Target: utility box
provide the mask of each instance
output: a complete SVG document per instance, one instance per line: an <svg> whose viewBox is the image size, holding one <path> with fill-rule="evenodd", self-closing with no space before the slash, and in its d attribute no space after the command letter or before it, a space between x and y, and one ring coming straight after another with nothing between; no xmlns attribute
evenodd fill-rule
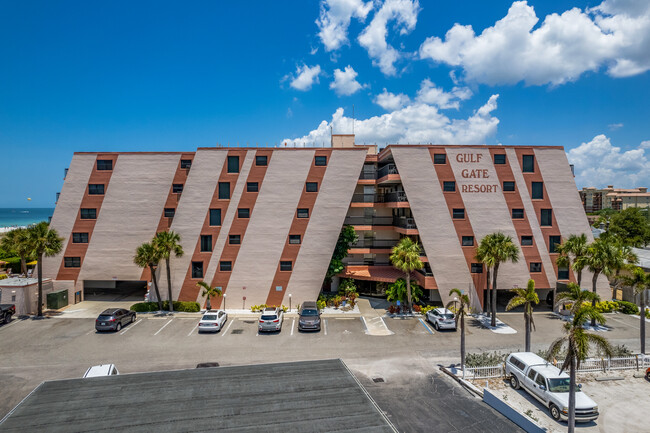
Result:
<svg viewBox="0 0 650 433"><path fill-rule="evenodd" d="M69 290L66 289L55 292L48 293L46 298L47 304L47 309L59 309L63 307L68 305L68 291Z"/></svg>

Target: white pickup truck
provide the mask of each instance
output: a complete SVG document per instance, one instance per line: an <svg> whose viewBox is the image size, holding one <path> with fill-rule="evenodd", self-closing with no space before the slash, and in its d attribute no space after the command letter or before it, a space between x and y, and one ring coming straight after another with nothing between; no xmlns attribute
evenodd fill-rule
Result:
<svg viewBox="0 0 650 433"><path fill-rule="evenodd" d="M568 420L568 413L570 381L569 375L532 352L511 353L506 360L506 375L509 379L511 387L515 389L523 388L548 408L551 416L556 420ZM576 402L575 415L576 422L589 422L597 419L599 415L598 407L594 401L581 391L579 384L575 391Z"/></svg>

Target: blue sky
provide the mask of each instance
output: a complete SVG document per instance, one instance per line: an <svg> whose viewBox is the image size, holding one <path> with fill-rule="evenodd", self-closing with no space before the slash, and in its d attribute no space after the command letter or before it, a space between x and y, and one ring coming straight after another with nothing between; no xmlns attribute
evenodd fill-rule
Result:
<svg viewBox="0 0 650 433"><path fill-rule="evenodd" d="M512 144L563 145L577 169L577 186L647 186L650 182L650 71L650 5L646 0L490 2L479 1L445 2L402 0L367 2L359 0L244 2L135 2L25 1L0 3L0 162L0 185L4 186L2 207L51 207L74 151L189 151L218 143L305 144L329 142L329 127L340 133L350 133L353 105L358 143Z"/></svg>

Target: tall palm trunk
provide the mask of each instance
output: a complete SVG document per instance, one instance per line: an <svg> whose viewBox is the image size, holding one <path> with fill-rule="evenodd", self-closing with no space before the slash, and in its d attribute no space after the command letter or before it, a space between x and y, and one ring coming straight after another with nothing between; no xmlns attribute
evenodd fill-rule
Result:
<svg viewBox="0 0 650 433"><path fill-rule="evenodd" d="M155 269L153 265L149 265L150 271L152 276L152 280L154 287L158 304L159 310L159 311L163 311L163 307L156 276L155 271Z"/></svg>
<svg viewBox="0 0 650 433"><path fill-rule="evenodd" d="M405 281L406 279L407 293L407 307L410 314L412 311L412 297L410 281L410 273L406 272L408 273L405 273L406 276Z"/></svg>
<svg viewBox="0 0 650 433"><path fill-rule="evenodd" d="M207 299L207 309L208 311L211 310L211 303L210 298L211 298L210 294L208 294Z"/></svg>
<svg viewBox="0 0 650 433"><path fill-rule="evenodd" d="M600 271L596 271L593 275L592 280L592 290L595 295L597 292L597 281ZM591 318L591 326L594 327L596 326L596 322L595 318ZM596 301L595 296L593 300L592 298L592 307L594 307L594 309L596 305Z"/></svg>
<svg viewBox="0 0 650 433"><path fill-rule="evenodd" d="M498 262L494 265L492 289L492 303L491 307L492 309L491 326L496 328L496 315L497 293L497 277L499 264Z"/></svg>
<svg viewBox="0 0 650 433"><path fill-rule="evenodd" d="M465 363L465 327L464 316L465 315L461 316L460 324L461 328L461 336L460 338L461 346L460 350L461 354L461 368L463 372L463 378L465 373L465 371L464 367Z"/></svg>
<svg viewBox="0 0 650 433"><path fill-rule="evenodd" d="M641 354L645 354L645 297L645 289L643 289L640 294L640 302L641 306L640 313L640 336L641 350Z"/></svg>
<svg viewBox="0 0 650 433"><path fill-rule="evenodd" d="M575 404L576 370L576 359L574 354L571 358L570 373L570 382L568 416L568 433L575 433Z"/></svg>
<svg viewBox="0 0 650 433"><path fill-rule="evenodd" d="M43 301L43 295L42 272L42 254L39 254L37 265L38 269L38 299L37 316L42 318L43 314L43 307L42 309Z"/></svg>
<svg viewBox="0 0 650 433"><path fill-rule="evenodd" d="M27 271L26 258L23 256L20 257L21 269L21 274L26 275L27 275Z"/></svg>
<svg viewBox="0 0 650 433"><path fill-rule="evenodd" d="M582 274L582 269L581 269L577 271L577 282L578 286L581 286Z"/></svg>
<svg viewBox="0 0 650 433"><path fill-rule="evenodd" d="M525 310L524 312L525 324L525 352L530 352L530 332L531 328L530 323L530 317L529 313ZM527 305L525 308L527 309Z"/></svg>
<svg viewBox="0 0 650 433"><path fill-rule="evenodd" d="M173 313L173 303L172 296L171 279L170 264L170 260L168 257L166 260L165 258L166 266L166 270L168 286L169 311Z"/></svg>
<svg viewBox="0 0 650 433"><path fill-rule="evenodd" d="M489 316L490 312L491 314L491 303L490 296L491 298L490 287L490 267L486 266L487 270L486 275L486 290L487 294L486 301L485 310Z"/></svg>

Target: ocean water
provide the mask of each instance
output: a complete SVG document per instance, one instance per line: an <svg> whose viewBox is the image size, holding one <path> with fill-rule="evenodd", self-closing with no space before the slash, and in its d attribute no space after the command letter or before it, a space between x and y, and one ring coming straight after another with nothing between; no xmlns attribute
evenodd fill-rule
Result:
<svg viewBox="0 0 650 433"><path fill-rule="evenodd" d="M53 215L54 208L0 208L0 228L26 226L43 221L48 221L49 217Z"/></svg>

